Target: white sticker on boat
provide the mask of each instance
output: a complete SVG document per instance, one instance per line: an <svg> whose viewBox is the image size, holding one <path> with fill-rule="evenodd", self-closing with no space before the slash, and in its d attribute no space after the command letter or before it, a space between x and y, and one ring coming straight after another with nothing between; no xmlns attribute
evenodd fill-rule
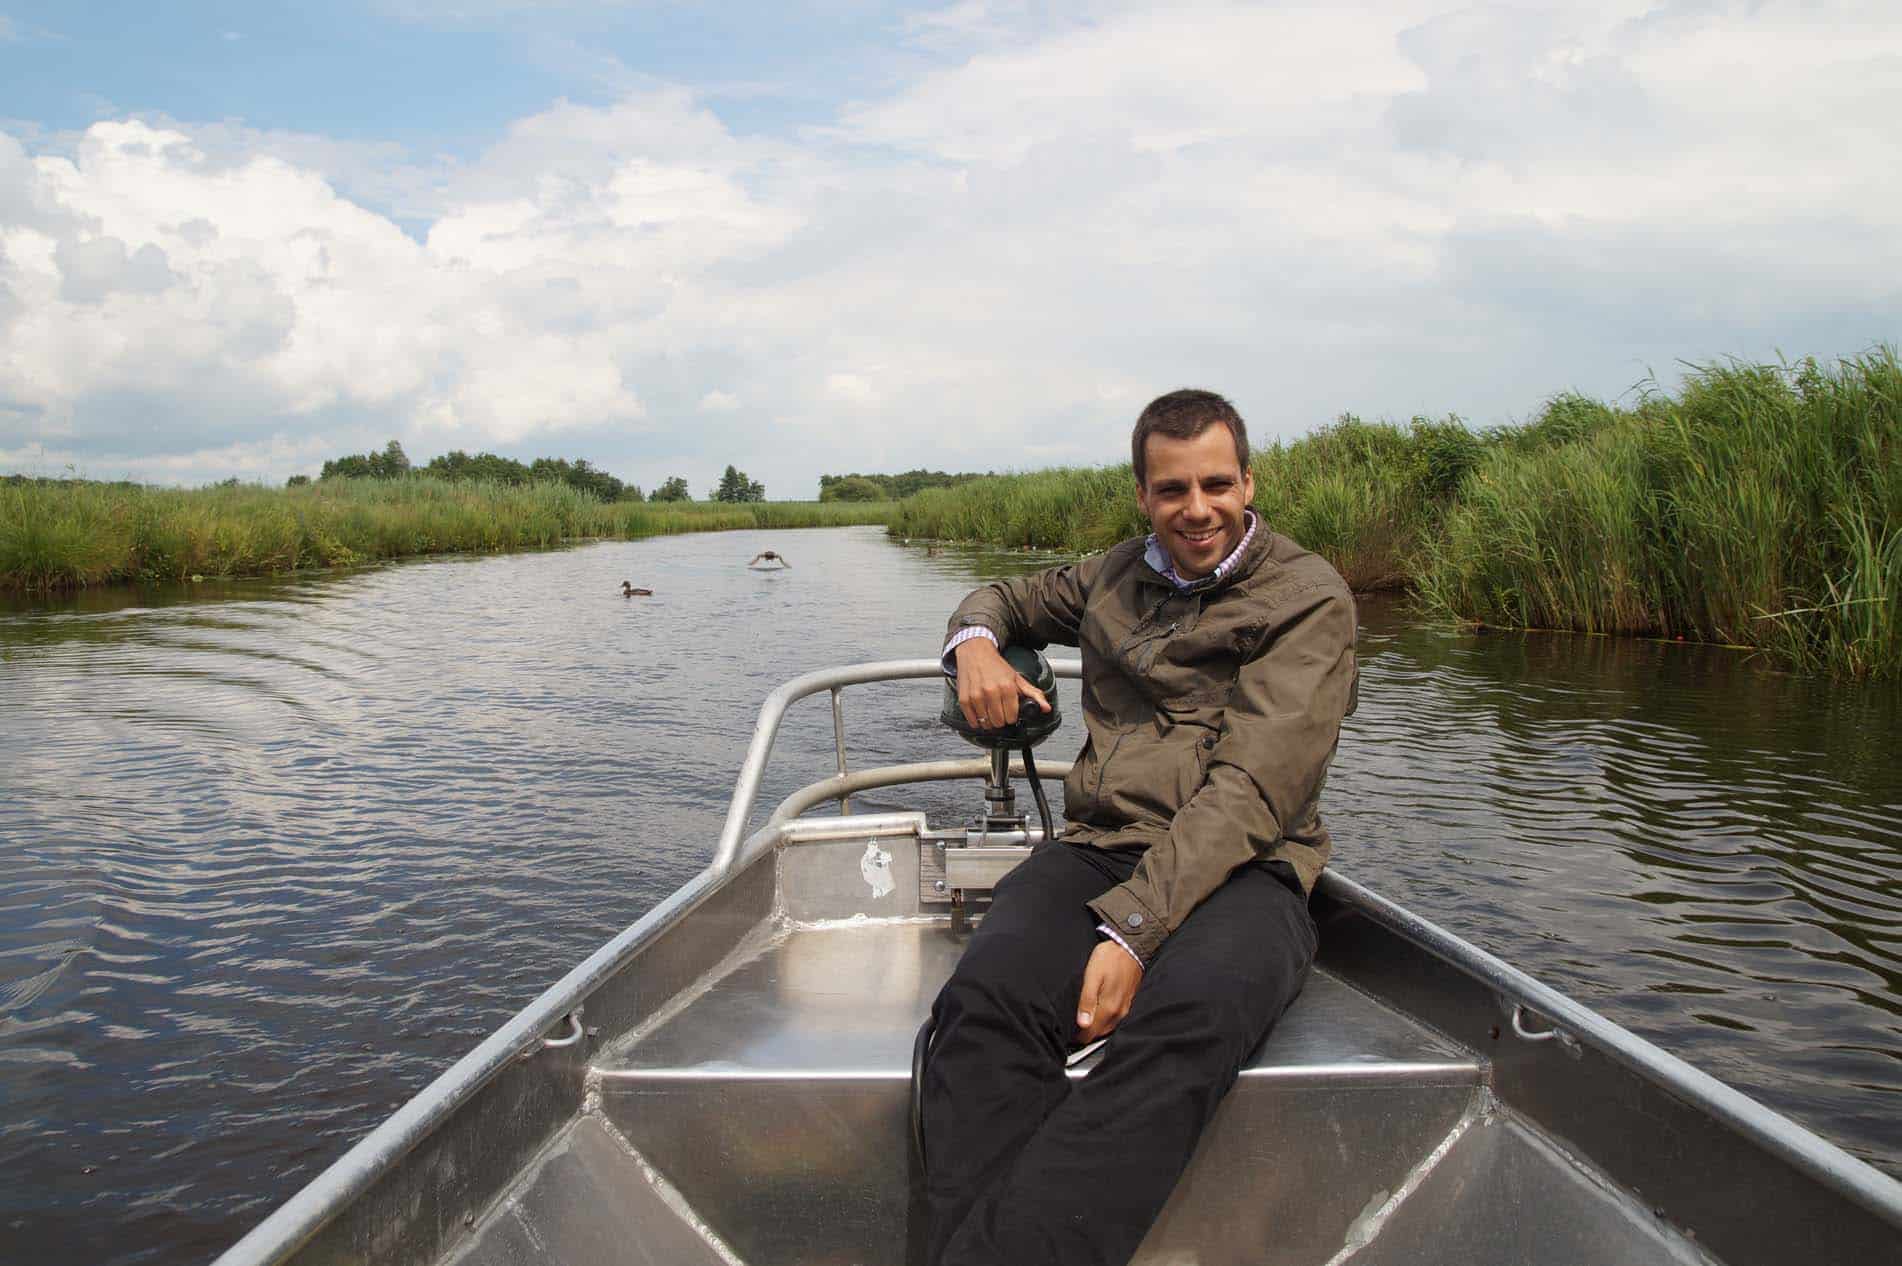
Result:
<svg viewBox="0 0 1902 1266"><path fill-rule="evenodd" d="M880 848L875 842L868 842L867 848L861 859L860 866L861 875L871 888L871 896L876 899L885 897L895 889L891 874L891 852Z"/></svg>

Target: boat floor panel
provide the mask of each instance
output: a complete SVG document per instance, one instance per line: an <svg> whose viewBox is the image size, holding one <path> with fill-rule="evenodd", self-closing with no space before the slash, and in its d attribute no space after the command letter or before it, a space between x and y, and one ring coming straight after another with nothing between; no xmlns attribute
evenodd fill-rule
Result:
<svg viewBox="0 0 1902 1266"><path fill-rule="evenodd" d="M1713 1266L1715 1260L1647 1210L1593 1177L1511 1116L1499 1113L1476 1121L1351 1259L1353 1266L1570 1266L1581 1264L1648 1266Z"/></svg>
<svg viewBox="0 0 1902 1266"><path fill-rule="evenodd" d="M512 1192L477 1225L467 1245L447 1260L447 1266L548 1266L552 1263L629 1266L733 1266L734 1256L714 1245L649 1171L597 1118L583 1115L529 1169Z"/></svg>

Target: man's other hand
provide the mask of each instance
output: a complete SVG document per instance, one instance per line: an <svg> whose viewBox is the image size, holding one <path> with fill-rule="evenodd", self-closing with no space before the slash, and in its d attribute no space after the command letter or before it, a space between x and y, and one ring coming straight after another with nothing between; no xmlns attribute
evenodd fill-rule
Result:
<svg viewBox="0 0 1902 1266"><path fill-rule="evenodd" d="M1043 693L1010 667L995 644L986 637L973 637L957 646L953 653L956 661L959 705L967 723L980 730L1000 729L1014 724L1018 718L1020 698L1032 699L1047 711L1050 704Z"/></svg>
<svg viewBox="0 0 1902 1266"><path fill-rule="evenodd" d="M1080 1046L1110 1034L1127 1014L1143 975L1143 967L1128 951L1111 941L1105 939L1095 947L1087 964L1078 1004L1077 1025L1077 1041Z"/></svg>

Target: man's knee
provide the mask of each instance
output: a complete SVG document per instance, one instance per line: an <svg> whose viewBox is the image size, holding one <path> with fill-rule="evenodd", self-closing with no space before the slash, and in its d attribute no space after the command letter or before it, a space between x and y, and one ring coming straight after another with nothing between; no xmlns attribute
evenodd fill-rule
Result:
<svg viewBox="0 0 1902 1266"><path fill-rule="evenodd" d="M1315 930L1300 899L1280 889L1272 879L1264 879L1245 903L1232 901L1206 912L1215 917L1206 921L1200 909L1166 942L1137 995L1150 994L1148 1001L1176 1015L1163 1026L1195 1030L1202 1040L1219 1041L1239 1058L1250 1051L1303 987L1316 950Z"/></svg>
<svg viewBox="0 0 1902 1266"><path fill-rule="evenodd" d="M977 1012L1025 1015L1047 1008L1046 990L1030 970L1039 947L1028 937L1004 933L973 938L942 990L937 1009L941 1023L948 1008L962 1014Z"/></svg>
<svg viewBox="0 0 1902 1266"><path fill-rule="evenodd" d="M1252 947L1249 953L1180 973L1193 982L1189 990L1196 1004L1206 1010L1210 1024L1252 1048L1304 987L1314 953L1310 942L1293 936L1285 940Z"/></svg>

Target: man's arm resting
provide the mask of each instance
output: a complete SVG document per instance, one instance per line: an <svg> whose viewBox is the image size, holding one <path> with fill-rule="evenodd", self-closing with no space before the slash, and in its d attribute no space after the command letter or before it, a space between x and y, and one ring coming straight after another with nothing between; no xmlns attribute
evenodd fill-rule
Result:
<svg viewBox="0 0 1902 1266"><path fill-rule="evenodd" d="M987 629L1000 645L1027 644L1039 648L1052 643L1077 646L1088 590L1104 559L1102 555L988 585L968 593L951 617L947 631L947 653L952 640L971 629Z"/></svg>
<svg viewBox="0 0 1902 1266"><path fill-rule="evenodd" d="M1016 723L1020 698L1031 698L1047 709L1049 700L1005 664L999 647L1008 644L1025 644L1040 648L1053 642L1077 645L1089 583L1101 565L1101 556L982 587L966 596L951 619L943 655L947 673L957 679L960 707L968 723L979 728L997 728Z"/></svg>

